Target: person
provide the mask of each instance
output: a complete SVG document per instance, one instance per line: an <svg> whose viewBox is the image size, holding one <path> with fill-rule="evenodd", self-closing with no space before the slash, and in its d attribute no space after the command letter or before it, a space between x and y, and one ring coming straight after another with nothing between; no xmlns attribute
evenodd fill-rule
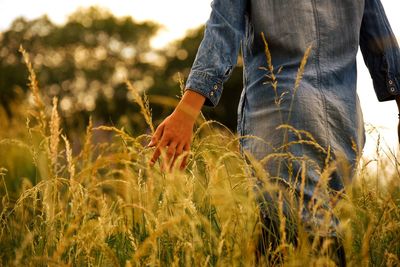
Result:
<svg viewBox="0 0 400 267"><path fill-rule="evenodd" d="M157 128L148 146L156 148L151 159L152 165L158 159L162 150L166 149L169 163L174 163L177 157L190 148L194 123L203 105L215 107L220 99L224 83L230 76L241 49L243 59L243 88L238 108L238 121L237 132L241 137L240 142L241 154L251 154L256 160L262 160L274 153L283 151L290 154L294 160L271 157L264 165L271 179L276 178L288 185L298 173L306 173L304 185L295 182L295 191L300 194L301 189L305 203L312 200L321 175L327 163L346 159L348 164L337 164L337 169L330 174L328 185L332 192L342 192L346 179L351 180L355 170L365 142L365 134L362 112L356 90L356 55L360 47L366 65L370 72L378 101L396 100L400 113L400 50L380 0L333 0L329 1L267 0L213 0L210 17L206 24L205 32L187 81L184 95L175 109ZM301 74L301 81L295 85L299 67L308 49L308 56ZM262 216L267 227L275 225L267 210ZM274 199L266 196L261 210L265 209ZM303 221L309 219L310 211L306 208L302 217ZM250 135L260 138L244 138ZM281 125L291 125L291 129ZM179 167L186 164L185 159Z"/></svg>

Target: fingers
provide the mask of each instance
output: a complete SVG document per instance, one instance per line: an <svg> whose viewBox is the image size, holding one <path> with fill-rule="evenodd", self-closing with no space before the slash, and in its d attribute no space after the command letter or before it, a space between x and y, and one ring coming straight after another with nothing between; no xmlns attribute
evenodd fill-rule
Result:
<svg viewBox="0 0 400 267"><path fill-rule="evenodd" d="M150 161L150 164L151 166L154 165L154 164L159 157L161 153L161 150L166 147L169 141L169 140L163 137L159 143L158 144L154 152Z"/></svg>
<svg viewBox="0 0 400 267"><path fill-rule="evenodd" d="M164 171L165 167L169 170L174 166L176 160L184 151L188 152L190 149L190 142L186 141L189 140L191 136L191 131L194 125L188 124L178 118L174 120L172 119L164 120L164 122L159 125L153 135L147 147L155 147L153 154L149 162L150 166L153 166L160 157L162 151L165 151L165 158L164 158L161 166ZM185 155L180 163L182 169L186 164L187 159L188 155Z"/></svg>
<svg viewBox="0 0 400 267"><path fill-rule="evenodd" d="M172 167L174 167L176 159L182 154L184 146L184 143L179 143L181 144L178 144L176 148L175 153L173 160L171 164Z"/></svg>
<svg viewBox="0 0 400 267"><path fill-rule="evenodd" d="M166 170L171 171L174 166L178 157L184 153L185 154L182 159L179 169L182 170L186 167L187 161L189 155L190 149L190 143L180 143L174 142L168 143L167 139L161 139L161 140L156 148L150 161L152 167L161 154L163 149L167 148L165 156L166 157L161 166L162 170Z"/></svg>
<svg viewBox="0 0 400 267"><path fill-rule="evenodd" d="M165 166L169 169L171 166L172 168L173 161L174 161L177 147L177 143L175 142L173 142L168 145L168 148L166 152L166 160L165 164L168 166Z"/></svg>
<svg viewBox="0 0 400 267"><path fill-rule="evenodd" d="M185 154L186 152L186 154L183 159L180 167L180 170L182 170L186 167L187 161L189 155L190 149L190 143L186 143L183 148L184 152Z"/></svg>
<svg viewBox="0 0 400 267"><path fill-rule="evenodd" d="M163 123L157 127L157 128L151 139L151 140L147 146L148 147L152 147L156 145L161 138L164 131L165 124Z"/></svg>

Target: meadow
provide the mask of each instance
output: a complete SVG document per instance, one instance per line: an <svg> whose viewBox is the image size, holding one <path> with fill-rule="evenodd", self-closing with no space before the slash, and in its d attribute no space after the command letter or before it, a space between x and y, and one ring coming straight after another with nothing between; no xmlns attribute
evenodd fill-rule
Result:
<svg viewBox="0 0 400 267"><path fill-rule="evenodd" d="M208 121L202 115L197 121L187 167L183 170L165 171L159 163L150 168L149 161L154 149L146 147L154 130L148 96L140 93L128 82L127 86L132 93L150 130L148 134L135 136L120 128L105 126L94 126L90 120L82 140L82 150L73 154L70 141L61 128L57 97L50 103L44 101L27 52L21 50L29 71L29 85L32 97L14 108L17 116L13 123L7 123L1 115L0 150L1 203L0 228L0 265L5 266L251 266L259 265L272 266L282 264L286 266L335 266L328 254L329 243L320 245L309 240L305 225L299 220L295 221L299 233L296 247L289 243L285 237L285 222L281 203L277 203L280 222L281 239L278 248L257 260L256 253L262 226L253 188L255 176L267 179L268 175L259 161L246 159L240 152L238 136L216 121ZM400 163L395 152L384 150L378 142L376 158L372 160L361 158L357 173L352 182L346 183L345 193L326 217L336 216L341 221L336 229L345 249L348 266L400 266ZM330 164L321 173L321 188L326 189L327 179L337 166ZM94 136L102 132L111 133L112 139L105 142L93 142ZM278 186L266 183L267 190L277 190L281 201L283 194ZM302 209L291 201L297 214ZM316 234L324 229L311 229ZM287 126L289 131L297 131ZM185 155L181 155L177 164Z"/></svg>

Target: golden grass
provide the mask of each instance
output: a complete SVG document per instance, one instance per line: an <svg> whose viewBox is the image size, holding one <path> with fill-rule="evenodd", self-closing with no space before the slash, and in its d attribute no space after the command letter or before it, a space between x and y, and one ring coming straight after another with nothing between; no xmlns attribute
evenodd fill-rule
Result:
<svg viewBox="0 0 400 267"><path fill-rule="evenodd" d="M314 233L323 233L330 230L328 223L334 215L341 219L336 232L343 241L349 265L382 265L395 266L400 263L400 181L397 175L390 177L385 167L389 164L384 156L377 159L382 171L372 176L365 164L360 166L356 180L346 185L346 191L328 211L322 207L329 194L327 183L330 175L340 163L333 162L320 169L321 177L313 203L309 207L315 215L322 214L324 224L306 225L301 221L304 195L302 191L297 201L292 191L284 191L278 184L267 181L269 175L262 165L274 156L300 162L303 167L297 178L303 191L306 180L306 166L313 165L306 157L300 158L280 151L259 162L247 154L247 160L239 153L237 136L213 121L198 122L186 170L164 173L158 164L153 168L148 165L153 150L144 146L149 135L131 136L122 129L105 126L93 128L91 120L87 128L84 146L80 154L73 155L70 142L60 131L60 118L57 111L57 98L53 102L50 115L45 112L46 106L40 96L37 82L26 52L23 52L30 74L30 87L36 99L27 124L27 142L14 139L0 139L0 147L19 147L29 151L36 171L35 182L24 178L18 186L19 197L14 200L10 197L8 171L0 166L1 188L3 192L0 219L0 244L1 264L5 266L253 266L258 262L260 266L274 266L281 264L288 266L332 266L333 262L329 256L329 239L321 245L309 241L309 226ZM277 215L279 219L280 244L275 251L267 251L267 255L256 259L256 250L261 229L258 207L255 200L254 183L257 178L265 179L265 189L277 195ZM283 199L288 199L298 228L297 247L290 243L285 229L288 222L284 215ZM282 124L283 129L295 133L299 143L307 142L329 157L330 151L319 146L310 134ZM112 143L92 144L93 131L111 131L116 135ZM135 98L149 127L153 128L148 101L136 92ZM396 158L390 158L394 167L398 172L399 164ZM378 183L381 175L387 175L387 184ZM11 164L9 168L22 168ZM280 150L292 144L284 144ZM0 154L1 164L5 156ZM242 138L258 138L249 136Z"/></svg>

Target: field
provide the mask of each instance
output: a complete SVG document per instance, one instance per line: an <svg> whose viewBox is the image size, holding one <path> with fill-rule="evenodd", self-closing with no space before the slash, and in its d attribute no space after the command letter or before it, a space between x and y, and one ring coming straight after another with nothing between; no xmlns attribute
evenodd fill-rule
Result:
<svg viewBox="0 0 400 267"><path fill-rule="evenodd" d="M90 121L82 141L83 147L79 153L73 154L70 141L63 132L57 109L58 101L55 97L50 105L42 99L35 74L24 51L30 75L30 87L33 99L14 109L20 110L16 125L3 122L0 137L1 216L0 227L1 266L255 266L257 261L271 266L282 264L289 266L335 266L328 255L329 239L321 245L309 241L309 232L300 220L295 223L299 233L296 247L287 242L282 204L278 202L280 242L276 249L257 259L256 252L262 226L253 188L254 178L252 170L261 178L268 177L258 161L245 159L239 151L239 138L216 121L198 120L187 167L182 171L175 169L171 172L164 171L159 164L150 167L149 162L153 149L145 147L152 135L133 136L123 129L106 126L94 126ZM400 163L394 152L383 150L378 142L376 160L361 159L356 177L346 185L346 193L326 216L327 220L335 216L341 220L336 230L344 246L347 262L350 266L400 266ZM150 129L154 129L147 97L134 92L135 98ZM102 133L112 134L112 139L105 142L93 142ZM275 184L267 184L268 190L276 190L281 201L283 194ZM330 165L321 173L322 178L334 171L334 165ZM293 210L300 214L302 209L293 201ZM324 232L323 225L310 231L315 233Z"/></svg>

